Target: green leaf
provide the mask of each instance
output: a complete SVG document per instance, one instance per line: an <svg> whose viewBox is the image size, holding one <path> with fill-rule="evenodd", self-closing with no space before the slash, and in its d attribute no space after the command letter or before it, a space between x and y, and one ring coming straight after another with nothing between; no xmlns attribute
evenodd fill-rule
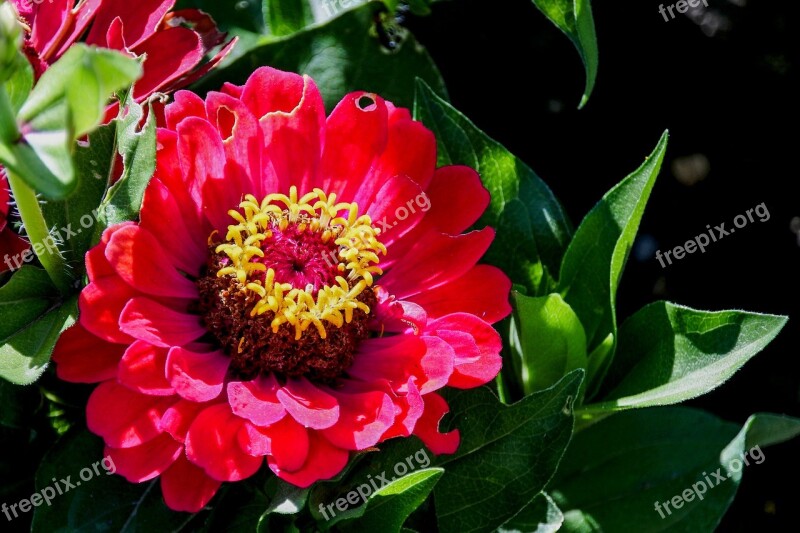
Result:
<svg viewBox="0 0 800 533"><path fill-rule="evenodd" d="M50 360L55 343L62 332L73 325L78 316L77 297L73 297L59 307L52 310L26 327L5 340L0 349L0 376L16 384L25 385L35 382L45 370Z"/></svg>
<svg viewBox="0 0 800 533"><path fill-rule="evenodd" d="M580 103L579 108L583 107L587 102L595 84L598 66L598 48L590 0L533 0L533 2L550 20L570 38L577 49L584 64L586 75L586 82L583 96Z"/></svg>
<svg viewBox="0 0 800 533"><path fill-rule="evenodd" d="M467 118L434 93L424 82L418 82L414 111L415 119L420 120L436 134L439 166L454 164L466 165L476 170L491 195L491 202L477 226L491 226L497 230L497 235L484 260L503 269L513 281L526 287L530 294L546 294L555 277L571 236L571 227L557 200L543 181L527 166L498 143L487 136Z"/></svg>
<svg viewBox="0 0 800 533"><path fill-rule="evenodd" d="M453 456L440 456L437 466L445 466L446 472L434 489L438 523L441 533L487 531L500 527L520 512L542 490L553 475L571 436L573 425L572 407L582 381L583 370L575 370L550 389L532 394L510 406L502 405L487 388L465 391L448 391L447 398L453 413L452 423L447 425L460 430L461 444Z"/></svg>
<svg viewBox="0 0 800 533"><path fill-rule="evenodd" d="M116 158L115 140L116 126L112 123L101 127L89 134L88 145L82 143L77 147L73 159L78 178L78 184L74 194L66 200L46 202L41 208L48 225L52 228L51 233L70 270L70 275L77 280L82 276L85 268L84 256L92 244L98 213L97 209L110 183Z"/></svg>
<svg viewBox="0 0 800 533"><path fill-rule="evenodd" d="M446 90L441 75L427 52L409 32L403 43L391 52L381 45L375 29L374 16L382 9L380 2L373 2L349 11L327 23L309 28L277 40L269 40L249 51L225 68L215 69L199 86L201 90L217 90L223 82L244 83L256 68L266 65L283 70L308 74L316 81L329 111L347 94L355 89L374 92L400 106L409 107L413 104L414 78L419 77L430 83L439 94L446 95Z"/></svg>
<svg viewBox="0 0 800 533"><path fill-rule="evenodd" d="M144 113L144 109L129 96L125 109L126 113L117 123L117 134L119 153L122 157L124 169L120 178L108 191L98 210L98 223L95 230L95 241L99 240L104 229L117 223L137 219L141 208L145 190L154 173L156 157L156 134L155 115L150 108L145 124L140 130L139 125Z"/></svg>
<svg viewBox="0 0 800 533"><path fill-rule="evenodd" d="M36 490L40 492L55 484L53 479L59 480L71 477L70 481L76 486L60 495L56 494L47 505L43 504L35 508L32 529L32 533L108 531L131 533L138 531L178 531L194 516L187 513L180 513L169 510L163 502L157 480L136 484L129 482L119 475L112 475L117 466L109 458L104 461L102 440L85 430L73 431L62 437L44 458L36 474Z"/></svg>
<svg viewBox="0 0 800 533"><path fill-rule="evenodd" d="M0 409L0 425L9 428L19 428L23 429L28 428L31 424L31 412L41 400L40 392L34 388L17 386L6 381L0 379L0 405L2 405L2 409Z"/></svg>
<svg viewBox="0 0 800 533"><path fill-rule="evenodd" d="M59 293L44 270L26 265L14 273L9 282L0 288L0 344L23 330L38 318L47 312L58 298Z"/></svg>
<svg viewBox="0 0 800 533"><path fill-rule="evenodd" d="M308 0L263 0L263 9L265 20L269 33L276 36L282 36L289 35L301 30L308 25L313 24L314 20L310 5ZM324 6L328 4L323 0L320 4Z"/></svg>
<svg viewBox="0 0 800 533"><path fill-rule="evenodd" d="M601 403L587 406L579 411L593 413L679 403L707 393L723 383L775 338L787 321L787 317L735 311L708 312L696 310L662 301L648 305L627 320L620 328L618 351L602 387L606 392Z"/></svg>
<svg viewBox="0 0 800 533"><path fill-rule="evenodd" d="M10 148L10 160L4 162L31 186L52 199L64 198L73 191L77 184L71 156L75 141L99 125L111 94L129 85L141 75L141 65L134 59L115 51L75 44L43 74L19 112L18 119L25 134L22 140Z"/></svg>
<svg viewBox="0 0 800 533"><path fill-rule="evenodd" d="M33 69L30 63L22 54L18 54L16 63L17 63L10 78L5 82L4 87L6 91L13 110L17 113L28 97L32 89L34 81Z"/></svg>
<svg viewBox="0 0 800 533"><path fill-rule="evenodd" d="M565 254L560 272L559 291L581 320L586 334L588 349L592 351L612 334L614 343L617 337L616 306L616 291L646 205L653 187L666 151L668 135L665 131L654 151L638 169L609 191L583 220ZM587 384L587 392L589 396L593 395L613 357L613 349L604 359L606 364L593 375L594 381Z"/></svg>
<svg viewBox="0 0 800 533"><path fill-rule="evenodd" d="M515 313L515 323L519 325L519 340L522 360L515 359L519 379L523 386L525 394L548 388L553 385L569 372L578 368L587 368L586 340L582 325L571 307L557 294L539 297L529 297L514 291Z"/></svg>
<svg viewBox="0 0 800 533"><path fill-rule="evenodd" d="M554 533L560 529L564 519L564 516L553 500L545 493L543 492L536 495L531 502L522 509L518 514L498 528L498 533Z"/></svg>
<svg viewBox="0 0 800 533"><path fill-rule="evenodd" d="M215 533L221 531L228 533L253 533L256 529L264 508L268 504L268 499L262 488L261 478L266 474L263 470L245 482L226 484L222 486L208 516L200 530L205 533ZM189 531L197 531L194 527Z"/></svg>
<svg viewBox="0 0 800 533"><path fill-rule="evenodd" d="M638 531L713 531L733 499L741 479L743 470L755 468L766 459L760 447L790 439L800 434L800 419L770 415L753 415L741 429L702 411L679 407L668 407L632 411L614 415L575 435L549 491L565 515L564 531L628 531L633 523ZM673 497L679 507L672 505ZM663 504L669 501L669 510Z"/></svg>
<svg viewBox="0 0 800 533"><path fill-rule="evenodd" d="M309 495L310 489L306 488L301 488L277 478L277 489L264 514L265 515L273 513L282 514L295 514L301 511L305 505Z"/></svg>
<svg viewBox="0 0 800 533"><path fill-rule="evenodd" d="M413 512L425 501L444 472L442 468L430 468L416 471L391 482L369 496L365 505L358 507L361 516L343 523L339 527L344 531L372 531L399 532L409 515Z"/></svg>

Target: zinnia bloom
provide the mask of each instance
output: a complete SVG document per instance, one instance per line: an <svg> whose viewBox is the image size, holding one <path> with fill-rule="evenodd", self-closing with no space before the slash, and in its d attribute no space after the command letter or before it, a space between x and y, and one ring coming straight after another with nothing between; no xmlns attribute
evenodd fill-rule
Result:
<svg viewBox="0 0 800 533"><path fill-rule="evenodd" d="M21 265L23 252L29 248L29 244L15 233L11 229L8 219L10 207L10 199L8 182L2 167L0 167L0 252L3 256L0 260L0 273L12 269L17 269Z"/></svg>
<svg viewBox="0 0 800 533"><path fill-rule="evenodd" d="M147 56L143 66L143 77L134 85L134 98L140 102L155 91L168 92L184 86L198 79L224 58L234 45L233 40L207 63L201 66L204 56L213 48L223 43L226 34L220 33L211 17L201 11L190 9L170 12L176 0L77 0L49 0L43 3L31 0L11 0L27 27L24 50L33 67L37 78L73 44L84 36L87 44L120 51L137 56Z"/></svg>
<svg viewBox="0 0 800 533"><path fill-rule="evenodd" d="M487 208L490 197L474 170L459 166L437 168L434 135L403 110L373 94L358 92L345 97L326 120L320 93L310 78L262 67L242 86L228 85L204 99L180 90L166 110L166 127L158 129L157 169L144 198L140 221L111 226L85 258L90 282L80 296L80 324L66 332L56 348L57 375L69 381L100 382L87 403L88 428L103 438L120 474L135 483L159 476L165 500L172 509L196 512L206 504L223 481L238 481L254 474L264 462L279 477L302 488L341 472L353 451L367 449L389 438L416 435L435 453L454 453L460 438L457 430L442 434L437 426L449 407L437 391L443 387L472 388L494 379L501 366L501 340L491 324L508 315L510 280L497 268L477 264L495 237L491 227L463 234Z"/></svg>

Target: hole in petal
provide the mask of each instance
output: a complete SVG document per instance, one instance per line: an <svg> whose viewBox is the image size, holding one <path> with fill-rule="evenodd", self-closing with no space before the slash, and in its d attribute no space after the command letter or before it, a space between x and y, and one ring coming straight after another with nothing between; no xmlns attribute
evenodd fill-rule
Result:
<svg viewBox="0 0 800 533"><path fill-rule="evenodd" d="M365 94L360 97L356 100L356 105L360 110L365 111L373 111L377 108L377 104L373 96Z"/></svg>
<svg viewBox="0 0 800 533"><path fill-rule="evenodd" d="M228 108L222 105L217 112L217 127L223 140L228 140L233 134L233 130L236 124L236 115Z"/></svg>

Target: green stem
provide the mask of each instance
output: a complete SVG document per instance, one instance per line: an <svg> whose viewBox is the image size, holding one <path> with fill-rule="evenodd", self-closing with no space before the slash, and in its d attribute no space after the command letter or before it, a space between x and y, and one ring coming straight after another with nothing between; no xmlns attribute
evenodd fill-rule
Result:
<svg viewBox="0 0 800 533"><path fill-rule="evenodd" d="M20 136L16 120L16 115L10 102L4 86L0 85L0 142L7 144L11 144L17 141Z"/></svg>
<svg viewBox="0 0 800 533"><path fill-rule="evenodd" d="M53 282L62 294L68 294L71 290L73 281L67 272L65 260L55 245L45 220L35 193L24 181L8 169L6 169L8 179L21 217L34 251Z"/></svg>

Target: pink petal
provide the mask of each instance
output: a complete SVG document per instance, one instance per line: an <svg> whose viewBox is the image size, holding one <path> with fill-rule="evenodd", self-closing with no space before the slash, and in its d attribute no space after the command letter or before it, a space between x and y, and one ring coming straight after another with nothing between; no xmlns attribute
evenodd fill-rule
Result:
<svg viewBox="0 0 800 533"><path fill-rule="evenodd" d="M174 93L173 100L165 109L166 126L169 130L176 131L180 122L189 117L195 117L208 120L203 99L191 91L181 90Z"/></svg>
<svg viewBox="0 0 800 533"><path fill-rule="evenodd" d="M430 200L430 208L425 218L425 224L430 225L430 230L453 234L458 234L466 230L477 221L489 205L490 195L488 191L483 185L477 172L471 168L464 166L446 166L436 170L433 179L426 192Z"/></svg>
<svg viewBox="0 0 800 533"><path fill-rule="evenodd" d="M425 213L418 204L425 205L423 190L415 182L404 176L396 176L385 181L367 211L371 218L374 226L381 230L380 241L388 248L394 242L414 228L424 217Z"/></svg>
<svg viewBox="0 0 800 533"><path fill-rule="evenodd" d="M339 407L335 398L313 384L303 377L288 379L286 385L277 392L277 397L291 416L301 424L306 427L314 429L322 429L330 427L336 423L339 417Z"/></svg>
<svg viewBox="0 0 800 533"><path fill-rule="evenodd" d="M165 88L178 79L186 75L201 62L205 53L202 43L198 34L191 30L183 27L175 27L160 30L132 49L137 55L146 57L143 67L143 75L134 85L134 95L137 100L142 100L152 93Z"/></svg>
<svg viewBox="0 0 800 533"><path fill-rule="evenodd" d="M166 349L153 346L143 341L136 341L128 347L119 364L118 380L121 384L135 391L151 395L171 395L176 392L165 377L167 354Z"/></svg>
<svg viewBox="0 0 800 533"><path fill-rule="evenodd" d="M390 396L384 392L376 391L351 394L344 392L331 392L338 401L340 408L340 415L336 424L330 428L321 431L322 435L335 446L343 449L354 450L362 450L377 444L381 439L384 433L393 425L397 412Z"/></svg>
<svg viewBox="0 0 800 533"><path fill-rule="evenodd" d="M460 440L459 430L455 429L445 434L439 432L439 424L444 415L449 412L449 407L444 399L436 393L431 393L423 396L425 404L425 408L423 416L418 421L414 430L414 435L418 436L431 451L436 454L452 454L457 450Z"/></svg>
<svg viewBox="0 0 800 533"><path fill-rule="evenodd" d="M259 377L249 382L231 381L227 386L228 400L234 413L258 426L268 426L283 418L286 414L286 410L277 397L277 392L281 388L273 374L265 377Z"/></svg>
<svg viewBox="0 0 800 533"><path fill-rule="evenodd" d="M207 476L204 471L187 460L184 456L180 455L170 468L163 473L160 478L162 491L165 503L171 510L193 513L199 512L211 499L215 495L221 484L220 482Z"/></svg>
<svg viewBox="0 0 800 533"><path fill-rule="evenodd" d="M159 429L167 432L178 442L184 443L189 429L197 415L210 405L181 399L166 409L159 423Z"/></svg>
<svg viewBox="0 0 800 533"><path fill-rule="evenodd" d="M459 388L473 388L484 384L495 378L502 366L502 358L500 354L502 347L502 342L497 331L484 321L472 315L464 313L455 313L429 323L427 333L436 334L452 346L456 355L455 369L447 385Z"/></svg>
<svg viewBox="0 0 800 533"><path fill-rule="evenodd" d="M42 56L46 51L50 55L58 44L58 38L68 23L67 16L72 6L73 0L51 0L48 4L42 5L36 5L34 8L34 16L30 41L31 46Z"/></svg>
<svg viewBox="0 0 800 533"><path fill-rule="evenodd" d="M200 317L177 311L160 304L148 298L137 297L130 300L123 310L119 319L119 327L121 331L137 339L146 341L154 345L164 347L181 346L189 343L203 336L206 332L202 325Z"/></svg>
<svg viewBox="0 0 800 533"><path fill-rule="evenodd" d="M237 435L245 423L244 420L232 414L227 404L218 404L207 408L196 417L189 430L185 444L188 459L205 470L207 475L220 481L237 481L247 478L255 473L263 462L263 458L251 456L240 449L237 440Z"/></svg>
<svg viewBox="0 0 800 533"><path fill-rule="evenodd" d="M132 49L149 36L155 33L164 17L174 4L176 0L141 0L134 2L127 0L104 0L97 11L94 23L86 39L87 44L92 44L102 47L107 47L105 32L116 17L121 18L124 24L124 40L128 47Z"/></svg>
<svg viewBox="0 0 800 533"><path fill-rule="evenodd" d="M105 256L105 250L110 240L114 233L126 227L135 225L135 222L124 222L106 229L103 233L99 244L91 249L86 255L85 259L88 277L90 281L94 281L104 277L113 276L117 276L116 272Z"/></svg>
<svg viewBox="0 0 800 533"><path fill-rule="evenodd" d="M217 398L222 391L225 378L231 359L219 351L204 353L199 353L180 347L175 347L170 350L166 363L166 374L167 378L178 394L185 399L196 402L205 402Z"/></svg>
<svg viewBox="0 0 800 533"><path fill-rule="evenodd" d="M292 471L301 469L308 457L309 447L309 430L304 428L290 417L286 417L280 421L268 427L259 427L246 423L239 435L239 443L243 450L249 454L256 456L270 455L269 459L281 469Z"/></svg>
<svg viewBox="0 0 800 533"><path fill-rule="evenodd" d="M120 316L123 310L138 293L120 278L116 276L111 276L98 279L88 284L80 294L78 302L80 311L80 323L87 330L98 337L109 342L122 343L129 343L133 341L131 337L121 330L119 326Z"/></svg>
<svg viewBox="0 0 800 533"><path fill-rule="evenodd" d="M104 455L110 457L116 468L116 473L123 476L131 483L140 483L154 478L169 468L180 455L183 450L183 446L168 434L165 433L141 445L128 448L119 448L105 447Z"/></svg>

